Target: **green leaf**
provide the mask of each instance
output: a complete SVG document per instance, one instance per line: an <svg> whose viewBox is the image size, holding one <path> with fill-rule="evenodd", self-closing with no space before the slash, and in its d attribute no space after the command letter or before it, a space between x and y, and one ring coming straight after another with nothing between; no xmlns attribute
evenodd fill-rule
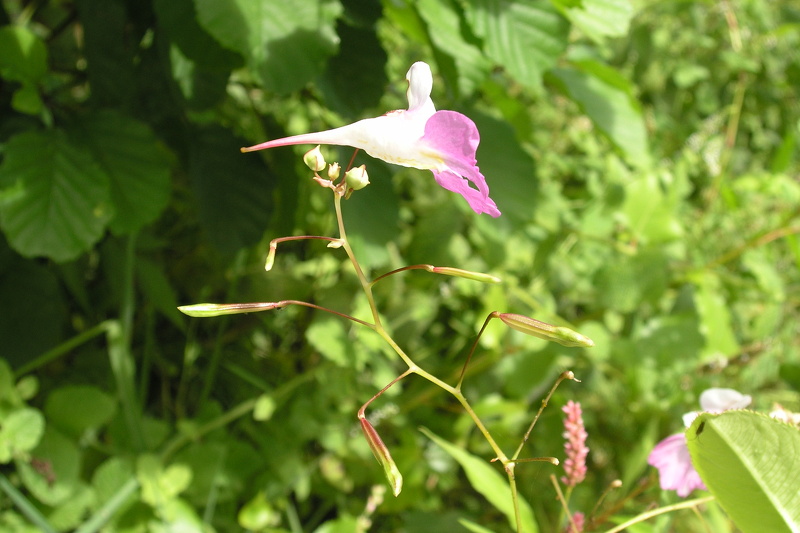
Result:
<svg viewBox="0 0 800 533"><path fill-rule="evenodd" d="M510 487L505 478L499 474L497 470L487 462L450 443L439 437L426 428L421 428L422 432L442 448L462 466L472 487L481 494L496 508L506 516L512 528L516 527L514 510ZM528 533L538 533L538 528L532 510L526 501L518 494L521 520L521 531Z"/></svg>
<svg viewBox="0 0 800 533"><path fill-rule="evenodd" d="M543 73L553 66L566 47L570 24L553 7L548 0L529 0L522 2L513 2L509 0L476 0L466 4L466 15L474 33L484 40L484 52L495 63L504 67L511 76L524 85L533 89L540 89Z"/></svg>
<svg viewBox="0 0 800 533"><path fill-rule="evenodd" d="M0 56L0 76L11 81L16 81L26 84L35 85L47 74L47 50L43 41L35 34L27 28L20 26L5 26L0 28L0 48L3 52Z"/></svg>
<svg viewBox="0 0 800 533"><path fill-rule="evenodd" d="M110 421L115 411L116 403L112 397L95 387L89 386L68 385L51 392L46 400L44 410L49 422L67 434L77 439L81 437L85 431L97 428Z"/></svg>
<svg viewBox="0 0 800 533"><path fill-rule="evenodd" d="M13 459L24 455L37 446L44 432L44 418L38 410L26 407L11 412L0 421L0 464L8 463Z"/></svg>
<svg viewBox="0 0 800 533"><path fill-rule="evenodd" d="M579 105L592 121L625 156L630 163L640 166L648 166L650 159L646 129L640 107L632 97L630 87L621 88L622 76L615 76L612 80L609 76L607 66L601 70L594 68L590 63L581 70L562 68L555 69L551 72L566 94Z"/></svg>
<svg viewBox="0 0 800 533"><path fill-rule="evenodd" d="M701 332L706 340L703 350L702 360L717 360L720 355L726 357L739 353L740 348L732 326L732 317L726 301L721 292L721 284L718 278L711 274L705 274L699 283L695 296L695 305L701 321Z"/></svg>
<svg viewBox="0 0 800 533"><path fill-rule="evenodd" d="M110 179L110 194L116 212L109 225L115 235L130 233L155 220L165 208L169 198L171 157L147 125L126 115L111 111L103 111L87 115L77 125L72 134L91 149L94 156Z"/></svg>
<svg viewBox="0 0 800 533"><path fill-rule="evenodd" d="M181 464L174 464L164 468L157 457L150 455L140 456L137 461L136 476L141 486L141 496L143 501L153 506L163 506L175 498L189 486L192 478L192 471L188 466Z"/></svg>
<svg viewBox="0 0 800 533"><path fill-rule="evenodd" d="M61 130L28 131L14 137L6 144L6 157L0 169L0 188L16 188L16 194L6 200L0 213L0 223L12 247L25 256L43 256L62 262L73 259L93 246L103 234L107 222L113 214L109 194L109 178L100 168L92 156L81 146L73 142Z"/></svg>
<svg viewBox="0 0 800 533"><path fill-rule="evenodd" d="M455 64L458 91L462 95L470 95L487 76L491 67L491 63L478 46L477 39L475 43L464 35L464 26L460 12L453 0L421 0L416 3L416 8L427 25L429 38L441 52L451 57Z"/></svg>
<svg viewBox="0 0 800 533"><path fill-rule="evenodd" d="M335 30L335 21L342 11L341 4L334 0L288 0L277 2L270 0L195 0L198 22L223 46L244 56L250 69L259 77L265 88L272 91L286 93L299 89L319 75L323 70L327 59L335 52L338 45L338 37Z"/></svg>
<svg viewBox="0 0 800 533"><path fill-rule="evenodd" d="M663 180L653 173L648 173L638 177L624 186L625 197L621 212L626 219L630 229L642 243L657 243L675 240L683 236L684 231L680 220L675 213L680 202L675 198L670 196L669 192L665 193Z"/></svg>
<svg viewBox="0 0 800 533"><path fill-rule="evenodd" d="M241 154L239 148L247 143L233 137L229 130L218 126L194 129L191 139L189 161L189 172L200 215L200 222L212 241L221 251L232 252L258 241L267 225L273 205L272 191L278 181L277 177L270 173L258 156Z"/></svg>
<svg viewBox="0 0 800 533"><path fill-rule="evenodd" d="M693 463L706 486L740 529L745 533L772 532L800 532L800 431L794 427L775 420L765 415L747 411L729 411L718 415L704 413L698 416L687 431L687 442Z"/></svg>
<svg viewBox="0 0 800 533"><path fill-rule="evenodd" d="M565 15L575 26L579 28L590 38L598 43L602 43L606 37L616 37L626 35L630 22L634 12L633 6L630 0L581 0L578 6L573 6L574 1L553 0L562 10Z"/></svg>

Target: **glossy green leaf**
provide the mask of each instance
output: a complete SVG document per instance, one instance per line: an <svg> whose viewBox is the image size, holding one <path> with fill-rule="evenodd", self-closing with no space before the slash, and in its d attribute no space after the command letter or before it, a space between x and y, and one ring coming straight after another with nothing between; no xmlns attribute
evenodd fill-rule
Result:
<svg viewBox="0 0 800 533"><path fill-rule="evenodd" d="M775 533L800 531L800 430L762 414L746 411L730 411L717 415L702 413L685 432L693 464L707 487L743 533L771 532Z"/></svg>
<svg viewBox="0 0 800 533"><path fill-rule="evenodd" d="M14 188L16 193L1 206L0 223L12 247L26 257L45 256L60 262L70 260L91 248L101 237L108 221L113 214L109 190L109 178L86 149L69 139L62 130L30 131L14 136L6 145L6 156L0 169L0 188Z"/></svg>
<svg viewBox="0 0 800 533"><path fill-rule="evenodd" d="M467 18L475 34L484 39L484 52L495 63L502 66L516 80L529 88L540 89L543 73L555 65L558 58L566 48L569 24L547 0L530 0L523 2L514 2L507 0L476 0L465 5Z"/></svg>
<svg viewBox="0 0 800 533"><path fill-rule="evenodd" d="M285 93L299 89L322 73L326 61L336 50L339 40L335 30L335 21L341 12L341 4L335 0L289 0L278 2L267 0L195 0L198 19L201 25L225 47L238 53L245 57L248 65L268 90Z"/></svg>
<svg viewBox="0 0 800 533"><path fill-rule="evenodd" d="M516 527L515 516L511 492L507 479L498 472L498 468L487 461L479 458L439 437L426 428L421 428L422 432L444 450L462 466L472 487L481 494L496 508L506 516L512 528ZM521 530L527 533L535 533L539 531L533 512L527 502L518 495L521 521Z"/></svg>

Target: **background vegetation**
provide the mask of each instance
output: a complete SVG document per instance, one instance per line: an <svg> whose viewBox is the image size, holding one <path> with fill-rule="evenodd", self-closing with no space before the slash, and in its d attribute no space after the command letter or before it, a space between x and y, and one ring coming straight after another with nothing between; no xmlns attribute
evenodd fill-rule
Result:
<svg viewBox="0 0 800 533"><path fill-rule="evenodd" d="M414 262L453 266L501 276L499 287L410 271L376 287L382 313L395 338L431 372L455 379L475 333L490 310L514 312L573 326L598 344L591 350L562 348L492 324L483 338L464 389L503 446L514 448L557 374L571 368L583 383L563 383L534 432L528 455L562 456L561 406L569 399L582 402L590 446L588 479L572 494L571 508L589 513L612 479L623 480L599 509L600 529L678 497L661 491L646 458L656 441L682 429L680 414L696 408L698 393L711 386L731 387L753 396L755 407L800 409L800 183L797 160L800 119L800 6L796 2L568 0L284 0L280 2L240 0L1 0L0 5L0 303L0 530L7 531L292 531L354 531L371 492L386 482L358 428L356 409L402 369L371 332L306 308L204 320L183 318L175 306L196 302L304 300L359 316L367 308L343 255L311 240L283 245L271 273L262 271L269 239L292 234L336 235L330 197L310 180L297 147L242 156L239 147L290 134L325 129L406 106L404 73L416 59L432 64L437 108L459 110L475 120L483 137L477 158L503 216L497 219L472 214L462 199L437 187L429 172L390 166L359 153L373 183L345 203L345 219L362 263L374 275ZM488 462L492 454L455 402L421 379L403 381L373 405L372 416L406 480L400 497L387 496L372 516L372 531L463 531L459 517L502 532L509 523L471 484L458 464L417 428L425 428ZM557 531L560 509L548 477L560 468L534 462L517 469L518 485L543 531ZM663 531L732 530L713 503L699 517L687 510L652 520L636 531ZM347 163L352 151L329 149L327 159Z"/></svg>

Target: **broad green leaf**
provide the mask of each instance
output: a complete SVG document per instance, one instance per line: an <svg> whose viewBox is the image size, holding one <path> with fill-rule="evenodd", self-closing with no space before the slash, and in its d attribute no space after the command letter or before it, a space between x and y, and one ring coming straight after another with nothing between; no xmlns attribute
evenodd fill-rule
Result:
<svg viewBox="0 0 800 533"><path fill-rule="evenodd" d="M69 139L62 130L28 131L14 137L6 144L6 156L0 169L0 188L14 188L18 191L3 204L0 213L0 223L12 247L26 257L45 256L61 262L73 259L90 248L100 239L113 212L110 200L108 175L102 170L89 152Z"/></svg>
<svg viewBox="0 0 800 533"><path fill-rule="evenodd" d="M247 143L233 137L229 130L218 126L194 129L190 138L189 173L198 208L201 226L206 230L212 243L223 251L232 252L258 241L267 225L273 205L272 191L279 179L269 172L258 155L240 153L239 148Z"/></svg>
<svg viewBox="0 0 800 533"><path fill-rule="evenodd" d="M322 73L326 61L336 50L339 39L335 30L335 21L342 11L341 4L335 0L288 0L277 2L270 0L195 0L198 22L224 47L239 53L246 58L248 67L257 75L265 88L272 91L286 93L299 89Z"/></svg>
<svg viewBox="0 0 800 533"><path fill-rule="evenodd" d="M130 233L155 220L166 206L170 191L170 174L171 158L147 125L126 115L110 111L103 111L87 115L77 125L72 134L90 149L94 156L110 179L110 192L115 214L108 225L115 234Z"/></svg>
<svg viewBox="0 0 800 533"><path fill-rule="evenodd" d="M90 386L68 385L51 392L46 400L44 411L48 421L67 434L77 439L83 436L85 431L97 428L109 422L115 411L116 403L112 397L95 387Z"/></svg>
<svg viewBox="0 0 800 533"><path fill-rule="evenodd" d="M581 0L577 6L571 0L553 0L571 22L593 40L600 43L607 37L617 37L627 34L630 21L634 13L632 2L628 0Z"/></svg>
<svg viewBox="0 0 800 533"><path fill-rule="evenodd" d="M707 487L740 529L745 533L775 532L800 532L800 432L796 427L780 422L762 414L746 411L729 411L718 415L703 412L687 430L687 441L693 464Z"/></svg>
<svg viewBox="0 0 800 533"><path fill-rule="evenodd" d="M159 459L151 455L140 456L137 461L136 476L141 486L143 501L155 507L163 506L175 498L189 486L192 478L192 471L188 466L180 464L174 464L164 468Z"/></svg>
<svg viewBox="0 0 800 533"><path fill-rule="evenodd" d="M487 76L492 64L479 48L478 41L474 42L464 35L464 26L459 8L453 0L421 0L416 3L416 8L427 25L429 37L435 46L443 53L451 57L455 65L458 93L462 96L471 94Z"/></svg>
<svg viewBox="0 0 800 533"><path fill-rule="evenodd" d="M552 74L560 83L565 93L578 104L593 122L625 156L630 163L640 166L646 166L650 160L647 138L647 132L642 114L638 104L631 96L631 90L620 90L619 77L611 84L607 76L599 77L596 69L579 70L563 68L553 69Z"/></svg>
<svg viewBox="0 0 800 533"><path fill-rule="evenodd" d="M0 68L0 77L12 81L16 81L29 85L35 85L44 77L47 71L47 50L43 41L29 29L21 26L2 26L0 30Z"/></svg>
<svg viewBox="0 0 800 533"><path fill-rule="evenodd" d="M37 446L44 432L44 418L38 410L25 407L11 412L0 420L0 464L8 463L13 459L24 455Z"/></svg>
<svg viewBox="0 0 800 533"><path fill-rule="evenodd" d="M259 491L256 495L242 506L237 515L237 521L240 526L247 530L258 531L279 525L281 521L281 513L275 510L266 496L263 491Z"/></svg>
<svg viewBox="0 0 800 533"><path fill-rule="evenodd" d="M514 507L511 495L511 490L506 479L499 473L497 469L486 461L477 457L439 437L426 428L421 428L422 432L442 448L462 466L472 487L481 494L496 508L506 516L512 528L516 527ZM521 520L521 530L527 533L537 533L538 529L533 512L527 502L518 494Z"/></svg>
<svg viewBox="0 0 800 533"><path fill-rule="evenodd" d="M524 85L535 90L541 87L543 73L555 65L558 58L566 48L570 24L555 9L548 0L530 0L513 2L509 0L475 0L465 5L467 18L475 34L484 40L484 52L495 63L504 67L511 76Z"/></svg>

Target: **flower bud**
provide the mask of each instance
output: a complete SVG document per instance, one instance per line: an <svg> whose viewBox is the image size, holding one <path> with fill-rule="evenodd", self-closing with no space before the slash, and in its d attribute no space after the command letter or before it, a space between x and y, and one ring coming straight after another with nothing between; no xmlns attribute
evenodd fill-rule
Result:
<svg viewBox="0 0 800 533"><path fill-rule="evenodd" d="M429 272L446 275L464 278L485 283L499 283L503 280L495 276L483 273L464 270L462 269L450 267L431 267Z"/></svg>
<svg viewBox="0 0 800 533"><path fill-rule="evenodd" d="M326 165L326 162L321 152L319 144L316 147L306 153L303 157L304 162L309 168L315 172L318 172L324 169Z"/></svg>
<svg viewBox="0 0 800 533"><path fill-rule="evenodd" d="M359 418L363 432L372 451L379 463L384 469L387 480L395 496L399 495L402 489L402 476L397 467L388 449L371 423L364 418Z"/></svg>
<svg viewBox="0 0 800 533"><path fill-rule="evenodd" d="M526 334L547 340L556 342L565 346L572 347L593 347L595 344L591 339L566 327L554 326L522 315L509 313L497 313L494 315L511 328Z"/></svg>
<svg viewBox="0 0 800 533"><path fill-rule="evenodd" d="M340 167L337 161L329 165L328 172L328 178L333 181L339 178L340 174Z"/></svg>
<svg viewBox="0 0 800 533"><path fill-rule="evenodd" d="M189 316L196 317L210 317L234 314L241 314L275 309L284 307L287 302L259 302L255 303L245 303L225 304L203 303L177 307L179 311Z"/></svg>
<svg viewBox="0 0 800 533"><path fill-rule="evenodd" d="M369 180L365 165L361 165L360 167L353 168L345 174L345 180L348 188L355 190L363 189L365 186L369 184Z"/></svg>

